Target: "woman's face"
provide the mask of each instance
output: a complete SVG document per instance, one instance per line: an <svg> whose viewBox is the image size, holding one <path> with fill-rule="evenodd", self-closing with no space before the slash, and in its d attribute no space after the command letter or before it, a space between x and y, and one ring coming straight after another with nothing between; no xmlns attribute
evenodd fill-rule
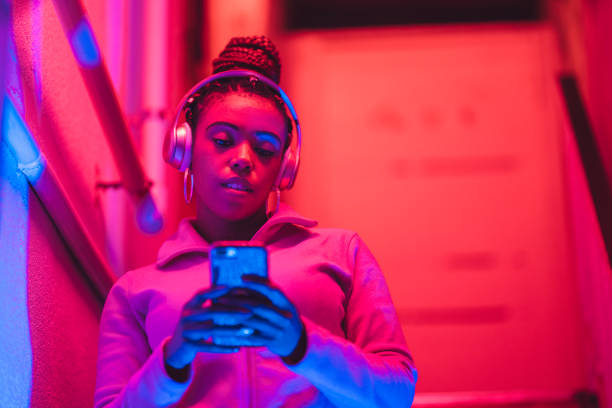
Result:
<svg viewBox="0 0 612 408"><path fill-rule="evenodd" d="M287 133L285 117L281 114L272 102L260 96L237 93L230 93L212 99L200 113L197 125L192 160L192 168L194 176L194 190L198 200L198 205L204 205L212 214L229 221L238 221L254 215L258 210L263 210L268 196L280 170Z"/></svg>

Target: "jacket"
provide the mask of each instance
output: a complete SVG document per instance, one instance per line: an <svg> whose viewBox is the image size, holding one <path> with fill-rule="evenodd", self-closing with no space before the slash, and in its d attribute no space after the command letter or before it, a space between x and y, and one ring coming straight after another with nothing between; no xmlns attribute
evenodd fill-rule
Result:
<svg viewBox="0 0 612 408"><path fill-rule="evenodd" d="M199 407L409 407L412 403L417 375L413 360L406 346L401 327L382 273L373 256L357 234L346 230L317 228L315 221L300 216L283 203L278 212L265 223L252 239L264 243L269 253L269 277L298 308L306 329L306 354L296 365L288 365L265 348L242 348L239 352L230 354L199 353L191 365L189 379L183 383L174 381L165 371L162 348L172 335L184 304L199 290L211 286L207 254L210 246L193 227L193 219L182 220L176 233L161 245L155 264L127 272L113 286L106 300L101 319L94 404L96 408Z"/></svg>

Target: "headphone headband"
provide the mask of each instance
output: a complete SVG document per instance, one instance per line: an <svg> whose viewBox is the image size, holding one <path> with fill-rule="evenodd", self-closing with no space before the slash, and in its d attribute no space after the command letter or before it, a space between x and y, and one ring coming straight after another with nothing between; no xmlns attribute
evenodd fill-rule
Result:
<svg viewBox="0 0 612 408"><path fill-rule="evenodd" d="M209 76L205 78L192 87L183 97L178 104L170 134L166 137L171 137L171 140L166 140L164 144L164 157L166 161L183 171L189 164L185 166L184 157L190 162L191 156L191 130L186 123L183 124L177 128L178 123L190 98L204 87L212 82L222 79L233 78L255 78L264 83L273 90L280 96L290 115L295 126L294 127L296 134L296 144L295 153L291 153L291 148L287 149L276 185L282 189L290 189L293 185L299 168L301 145L301 130L297 115L292 103L287 95L280 86L269 78L255 71L243 69L239 69L220 72ZM176 148L177 144L182 147L182 141L186 134L189 133L188 138L189 140L185 148ZM178 137L179 143L176 142Z"/></svg>

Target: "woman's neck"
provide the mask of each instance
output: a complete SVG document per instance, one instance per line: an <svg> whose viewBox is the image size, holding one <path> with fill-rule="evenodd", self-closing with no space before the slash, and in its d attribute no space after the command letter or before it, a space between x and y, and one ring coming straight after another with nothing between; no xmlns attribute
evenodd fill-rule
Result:
<svg viewBox="0 0 612 408"><path fill-rule="evenodd" d="M250 240L267 220L264 207L249 218L236 221L231 221L223 219L212 213L209 209L202 205L197 207L195 224L197 230L207 242L212 243L217 241Z"/></svg>

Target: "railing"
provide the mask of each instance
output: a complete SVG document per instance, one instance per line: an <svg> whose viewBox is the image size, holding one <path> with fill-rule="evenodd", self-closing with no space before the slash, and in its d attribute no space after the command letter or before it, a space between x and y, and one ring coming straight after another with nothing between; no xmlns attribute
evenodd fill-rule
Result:
<svg viewBox="0 0 612 408"><path fill-rule="evenodd" d="M587 408L598 408L597 394L587 390L579 390L577 391L510 391L488 392L466 392L444 393L417 393L413 404L413 408L469 408L520 407L564 407Z"/></svg>
<svg viewBox="0 0 612 408"><path fill-rule="evenodd" d="M558 76L558 83L572 128L589 187L608 257L608 263L612 268L612 187L607 175L594 132L584 103L581 95L576 76L572 73L564 73Z"/></svg>

